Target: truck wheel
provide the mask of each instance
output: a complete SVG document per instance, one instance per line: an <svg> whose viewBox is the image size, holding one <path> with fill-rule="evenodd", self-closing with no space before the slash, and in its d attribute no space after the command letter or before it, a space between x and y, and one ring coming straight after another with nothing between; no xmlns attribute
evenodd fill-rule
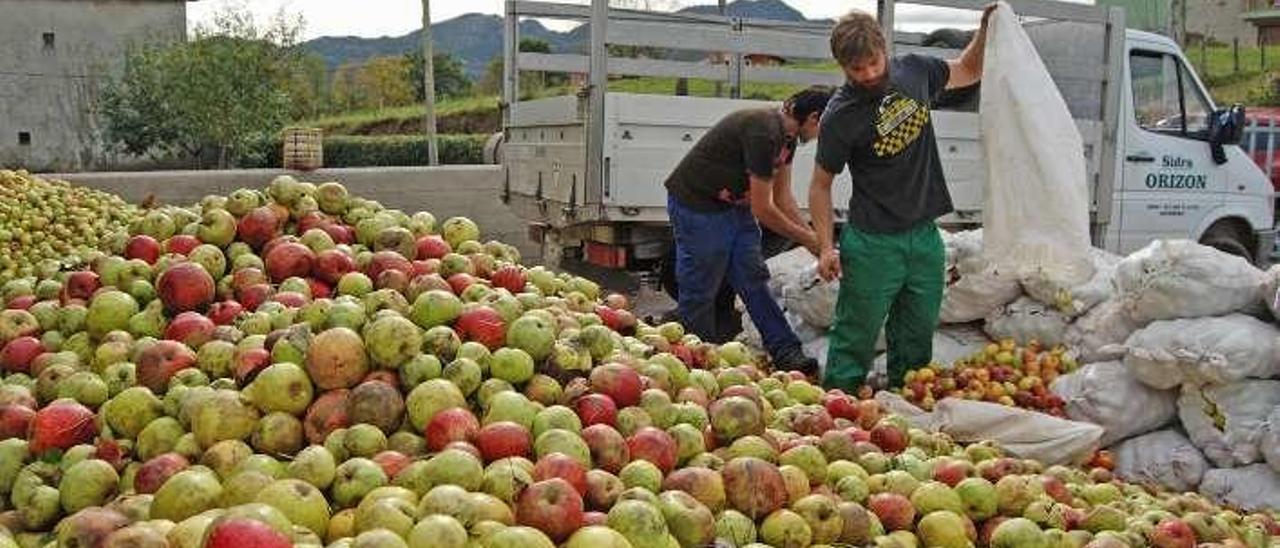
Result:
<svg viewBox="0 0 1280 548"><path fill-rule="evenodd" d="M1252 251L1253 239L1246 229L1233 222L1217 222L1209 228L1200 239L1201 244L1244 258L1252 263L1254 258Z"/></svg>

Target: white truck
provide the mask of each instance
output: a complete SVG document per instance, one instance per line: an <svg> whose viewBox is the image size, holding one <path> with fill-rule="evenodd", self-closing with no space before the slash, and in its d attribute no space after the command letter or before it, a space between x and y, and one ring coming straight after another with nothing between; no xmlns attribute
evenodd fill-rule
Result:
<svg viewBox="0 0 1280 548"><path fill-rule="evenodd" d="M502 163L505 167L504 201L531 224L531 235L543 242L545 262L575 261L670 279L671 240L666 213L665 177L704 131L730 111L772 103L739 99L627 94L606 91L610 75L655 76L725 81L736 90L744 80L798 84L841 84L839 71L797 70L749 62L759 58L829 59L828 23L790 23L715 16L609 9L606 0L594 0L590 6L523 0L507 0ZM1267 177L1239 146L1242 126L1210 137L1209 119L1232 114L1216 107L1177 44L1165 36L1125 29L1123 9L1041 0L1010 1L1069 106L1084 140L1090 196L1093 245L1119 253L1128 253L1157 238L1191 238L1267 265L1274 247L1274 190ZM959 108L933 111L937 142L956 212L940 220L948 228L982 224L984 174L977 114L972 99ZM590 24L591 44L586 54L547 54L518 52L520 18L527 17L574 19ZM588 78L577 95L521 100L519 73L525 71L564 71ZM729 53L727 62L609 57L610 45ZM907 43L892 27L896 1L879 0L878 14L891 48L951 58L959 51ZM794 163L793 190L805 208L814 151L812 144L800 148ZM988 0L911 0L911 4L978 11ZM849 195L847 172L835 184L836 221L841 221ZM785 242L766 241L766 250L786 249Z"/></svg>

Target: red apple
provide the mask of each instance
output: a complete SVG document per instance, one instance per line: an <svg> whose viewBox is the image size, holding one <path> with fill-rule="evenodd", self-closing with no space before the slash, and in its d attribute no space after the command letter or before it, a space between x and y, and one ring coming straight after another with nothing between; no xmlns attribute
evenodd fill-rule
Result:
<svg viewBox="0 0 1280 548"><path fill-rule="evenodd" d="M217 520L211 524L203 542L203 548L292 548L293 544L289 537L273 528L262 521L247 518L236 517Z"/></svg>
<svg viewBox="0 0 1280 548"><path fill-rule="evenodd" d="M526 457L530 454L531 448L530 432L523 426L517 423L506 421L500 421L485 425L477 432L474 438L474 443L481 453L485 462L490 462L509 457Z"/></svg>
<svg viewBox="0 0 1280 548"><path fill-rule="evenodd" d="M158 277L156 290L167 311L174 313L201 310L211 304L215 296L215 283L209 273L202 267L193 263L177 263L166 270Z"/></svg>
<svg viewBox="0 0 1280 548"><path fill-rule="evenodd" d="M678 448L674 439L664 431L651 427L643 427L627 439L628 449L632 458L647 460L655 465L665 474L670 472L675 466L678 456Z"/></svg>
<svg viewBox="0 0 1280 548"><path fill-rule="evenodd" d="M14 297L7 302L5 308L11 310L29 310L37 301L35 295L24 295L20 296ZM79 300L77 299L69 299L72 300Z"/></svg>
<svg viewBox="0 0 1280 548"><path fill-rule="evenodd" d="M267 274L274 283L279 283L290 277L309 277L316 257L311 249L300 243L288 242L272 247L266 254L264 260Z"/></svg>
<svg viewBox="0 0 1280 548"><path fill-rule="evenodd" d="M44 354L46 350L40 339L32 336L20 336L6 343L0 349L0 370L10 373L31 373L31 364L39 355Z"/></svg>
<svg viewBox="0 0 1280 548"><path fill-rule="evenodd" d="M543 532L555 542L562 542L582 525L584 511L582 498L579 493L571 484L560 478L553 478L531 484L521 492L516 501L516 517L519 524L535 528Z"/></svg>
<svg viewBox="0 0 1280 548"><path fill-rule="evenodd" d="M452 275L447 279L452 291L456 294L460 295L469 287L478 281L476 277L466 273L457 273Z"/></svg>
<svg viewBox="0 0 1280 548"><path fill-rule="evenodd" d="M1193 548L1197 546L1197 537L1193 529L1186 522L1176 518L1168 518L1161 521L1149 534L1149 541L1154 548Z"/></svg>
<svg viewBox="0 0 1280 548"><path fill-rule="evenodd" d="M281 221L275 210L268 206L262 206L251 211L241 218L237 226L237 239L248 244L255 249L260 249L268 242L277 236Z"/></svg>
<svg viewBox="0 0 1280 548"><path fill-rule="evenodd" d="M378 251L373 254L364 272L370 279L374 280L378 279L379 274L385 270L399 270L406 273L411 273L413 269L412 263L407 259L395 251Z"/></svg>
<svg viewBox="0 0 1280 548"><path fill-rule="evenodd" d="M506 327L502 317L491 307L481 305L465 309L455 322L455 329L464 341L477 341L492 350L502 347L505 343L506 337Z"/></svg>
<svg viewBox="0 0 1280 548"><path fill-rule="evenodd" d="M127 242L124 251L124 257L127 259L140 259L150 264L154 264L161 254L162 250L161 245L158 241L151 237L146 235L134 235Z"/></svg>
<svg viewBox="0 0 1280 548"><path fill-rule="evenodd" d="M233 325L237 317L244 311L244 307L239 302L232 300L228 300L212 305L208 313L208 317L216 326Z"/></svg>
<svg viewBox="0 0 1280 548"><path fill-rule="evenodd" d="M252 286L262 284L268 284L269 280L267 276L262 270L252 267L238 269L232 273L231 289L237 294Z"/></svg>
<svg viewBox="0 0 1280 548"><path fill-rule="evenodd" d="M504 288L513 293L519 293L523 291L526 283L525 275L523 271L519 266L509 265L500 268L491 275L490 279L494 287Z"/></svg>
<svg viewBox="0 0 1280 548"><path fill-rule="evenodd" d="M37 412L31 422L28 434L29 450L32 455L40 455L51 449L65 450L73 446L91 442L98 433L98 426L93 412L86 407L72 400L57 400Z"/></svg>
<svg viewBox="0 0 1280 548"><path fill-rule="evenodd" d="M854 399L842 393L828 393L822 399L822 404L832 418L841 418L852 421L857 421L860 415L860 410Z"/></svg>
<svg viewBox="0 0 1280 548"><path fill-rule="evenodd" d="M329 249L317 253L314 264L314 269L316 277L330 284L336 284L345 274L356 270L356 263L350 256L338 249Z"/></svg>
<svg viewBox="0 0 1280 548"><path fill-rule="evenodd" d="M148 494L155 493L169 477L188 468L189 464L188 459L177 453L165 453L147 460L138 468L134 482L135 490L140 494Z"/></svg>
<svg viewBox="0 0 1280 548"><path fill-rule="evenodd" d="M333 222L328 216L321 212L312 211L301 215L296 222L296 230L297 234L304 234L308 231L314 228L321 228L325 225Z"/></svg>
<svg viewBox="0 0 1280 548"><path fill-rule="evenodd" d="M253 349L237 350L233 359L233 368L235 379L243 387L253 380L260 371L271 365L271 359L270 352L263 348L251 348Z"/></svg>
<svg viewBox="0 0 1280 548"><path fill-rule="evenodd" d="M92 271L85 270L73 272L68 275L64 285L63 296L66 298L89 300L93 295L101 286L101 282L98 274Z"/></svg>
<svg viewBox="0 0 1280 548"><path fill-rule="evenodd" d="M345 244L349 245L355 243L355 232L353 228L347 225L332 223L320 226L333 240L337 244Z"/></svg>
<svg viewBox="0 0 1280 548"><path fill-rule="evenodd" d="M178 314L167 326L164 333L164 339L181 342L192 348L197 348L212 338L216 325L213 321L197 312L188 311Z"/></svg>
<svg viewBox="0 0 1280 548"><path fill-rule="evenodd" d="M176 234L165 241L165 252L186 256L202 243L196 236L185 234Z"/></svg>
<svg viewBox="0 0 1280 548"><path fill-rule="evenodd" d="M172 340L161 340L143 350L139 356L136 367L137 383L146 387L156 394L164 394L167 389L170 378L178 371L194 366L196 361L196 355L190 348L183 344Z"/></svg>
<svg viewBox="0 0 1280 548"><path fill-rule="evenodd" d="M579 461L562 453L551 453L538 460L532 474L532 479L536 482L554 478L559 478L564 480L574 487L580 495L585 495L587 491L587 468Z"/></svg>
<svg viewBox="0 0 1280 548"><path fill-rule="evenodd" d="M595 392L609 396L619 408L634 406L638 404L643 390L641 378L637 371L627 366L616 363L612 364L605 364L592 369L590 376L591 389Z"/></svg>
<svg viewBox="0 0 1280 548"><path fill-rule="evenodd" d="M388 478L394 479L411 461L409 457L397 451L392 450L388 450L377 453L371 460L380 466Z"/></svg>
<svg viewBox="0 0 1280 548"><path fill-rule="evenodd" d="M630 452L625 439L615 428L607 424L592 424L583 429L581 436L587 444L592 457L592 463L597 467L616 475L630 460Z"/></svg>
<svg viewBox="0 0 1280 548"><path fill-rule="evenodd" d="M36 415L36 410L16 403L7 403L0 405L0 440L12 438L26 438L31 424Z"/></svg>
<svg viewBox="0 0 1280 548"><path fill-rule="evenodd" d="M282 304L288 308L299 308L304 306L310 301L306 296L297 292L287 291L285 292L278 292L271 297L272 301Z"/></svg>
<svg viewBox="0 0 1280 548"><path fill-rule="evenodd" d="M271 285L263 283L250 286L241 291L236 294L236 298L243 306L247 311L256 311L259 306L271 299L275 292Z"/></svg>
<svg viewBox="0 0 1280 548"><path fill-rule="evenodd" d="M471 441L478 433L480 429L479 422L471 412L464 408L456 407L439 411L433 416L424 429L428 449L434 452L442 451L445 446L454 441Z"/></svg>
<svg viewBox="0 0 1280 548"><path fill-rule="evenodd" d="M899 494L886 492L887 493L878 493L870 496L867 502L867 508L879 518L886 531L910 530L914 521L916 512L909 499Z"/></svg>
<svg viewBox="0 0 1280 548"><path fill-rule="evenodd" d="M881 421L870 430L870 441L886 453L898 453L907 447L908 440L907 435L902 429L895 425L886 421Z"/></svg>
<svg viewBox="0 0 1280 548"><path fill-rule="evenodd" d="M588 394L574 402L576 412L584 426L588 426L596 424L606 424L612 426L616 425L616 421L618 409L615 403L609 396L602 394Z"/></svg>
<svg viewBox="0 0 1280 548"><path fill-rule="evenodd" d="M427 235L418 239L416 243L417 255L417 259L440 259L445 255L453 251L451 246L440 235Z"/></svg>
<svg viewBox="0 0 1280 548"><path fill-rule="evenodd" d="M953 487L968 477L973 471L973 465L967 461L958 459L946 458L937 463L934 469L933 478L934 480Z"/></svg>

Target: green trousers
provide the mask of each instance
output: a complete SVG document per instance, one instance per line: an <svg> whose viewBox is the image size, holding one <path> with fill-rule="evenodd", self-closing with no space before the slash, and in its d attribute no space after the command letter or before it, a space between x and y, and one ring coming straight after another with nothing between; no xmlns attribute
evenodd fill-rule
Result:
<svg viewBox="0 0 1280 548"><path fill-rule="evenodd" d="M939 230L934 222L927 222L904 232L892 233L868 233L846 225L841 234L839 246L842 271L834 320L829 335L829 354L823 382L824 387L854 390L863 383L876 354L875 345L880 329L884 327L888 349L888 368L890 387L901 386L907 370L928 364L932 358L932 337L937 325L944 287L945 253Z"/></svg>

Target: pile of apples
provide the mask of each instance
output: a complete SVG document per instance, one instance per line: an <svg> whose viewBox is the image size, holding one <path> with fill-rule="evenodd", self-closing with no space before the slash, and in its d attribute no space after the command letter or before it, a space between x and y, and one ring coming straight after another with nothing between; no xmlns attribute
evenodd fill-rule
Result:
<svg viewBox="0 0 1280 548"><path fill-rule="evenodd" d="M24 171L0 170L0 284L22 276L50 276L62 269L81 264L88 253L99 248L113 235L124 231L133 220L140 216L139 210L115 195L72 185L65 182L35 177Z"/></svg>
<svg viewBox="0 0 1280 548"><path fill-rule="evenodd" d="M1279 529L1272 513L1242 514L1213 504L1200 495L1156 492L1114 480L1104 468L1086 470L1012 458L991 442L959 446L943 434L921 431L869 401L821 388L797 373L773 372L741 343L708 344L676 324L648 325L634 317L624 296L606 295L590 280L521 265L514 247L480 240L479 227L466 218L403 213L348 194L339 183L310 184L281 176L264 189L208 197L192 208L154 208L108 251L90 258L90 269L9 281L0 293L0 548L54 546L216 548L283 547L677 548L710 546L1073 547L1222 545L1265 548ZM1061 354L999 347L980 363L1023 360L1020 379L1057 370Z"/></svg>
<svg viewBox="0 0 1280 548"><path fill-rule="evenodd" d="M1074 357L1060 346L1045 350L1036 340L1020 348L1012 340L989 344L980 352L956 362L949 367L936 364L908 372L905 378L905 385L898 391L903 397L927 410L931 410L938 400L947 397L995 403L1038 411L1058 417L1066 417L1064 400L1052 392L1048 387L1061 375L1071 373L1079 367Z"/></svg>

